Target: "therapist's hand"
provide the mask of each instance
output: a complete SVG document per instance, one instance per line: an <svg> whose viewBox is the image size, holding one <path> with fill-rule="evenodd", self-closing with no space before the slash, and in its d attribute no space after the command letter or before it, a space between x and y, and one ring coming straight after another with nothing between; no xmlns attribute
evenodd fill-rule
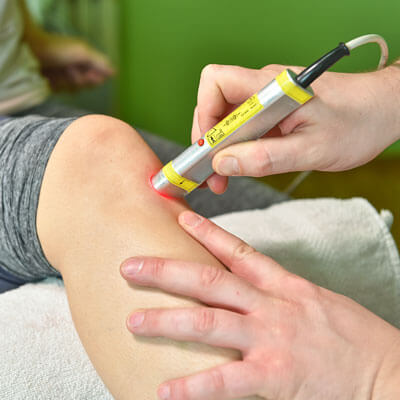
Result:
<svg viewBox="0 0 400 400"><path fill-rule="evenodd" d="M187 262L150 258L136 258L125 260L120 272L129 281L139 285L154 287L170 292L198 299L209 306L180 309L157 309L135 311L128 320L128 328L137 335L150 336L163 336L178 340L200 342L215 346L239 349L243 359L188 377L174 380L161 385L158 392L160 399L183 400L215 400L234 399L254 395L270 400L379 400L400 399L400 350L399 331L352 300L317 286L287 271L271 259L255 251L239 239L192 212L183 212L178 219L181 226L227 266L231 272L204 265ZM143 261L140 268L129 271L130 261Z"/></svg>
<svg viewBox="0 0 400 400"><path fill-rule="evenodd" d="M233 145L217 153L213 160L213 169L220 175L213 175L208 181L210 189L216 193L222 193L227 187L227 178L222 176L244 175L258 177L287 172L308 170L337 171L349 169L359 166L371 160L400 137L400 69L394 65L377 72L354 74L347 74L326 72L312 84L316 96L311 100L280 123L278 127L259 140ZM286 67L281 65L270 65L260 70L249 69L235 66L209 65L202 72L199 86L197 106L195 110L192 131L192 141L195 141L237 106L263 87L278 75ZM298 73L304 68L289 67Z"/></svg>

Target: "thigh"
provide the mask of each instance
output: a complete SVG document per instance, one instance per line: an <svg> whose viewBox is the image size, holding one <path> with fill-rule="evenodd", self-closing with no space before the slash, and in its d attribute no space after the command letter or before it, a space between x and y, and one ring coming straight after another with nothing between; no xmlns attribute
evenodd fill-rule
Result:
<svg viewBox="0 0 400 400"><path fill-rule="evenodd" d="M58 272L49 264L44 255L36 232L36 214L40 189L46 165L52 150L61 135L74 118L58 119L35 116L27 116L23 117L13 117L2 121L0 126L0 267L3 272L0 277L3 277L4 287L10 287L14 284L17 286L23 282L39 280L49 276L59 276Z"/></svg>
<svg viewBox="0 0 400 400"><path fill-rule="evenodd" d="M38 211L38 233L47 257L63 276L73 319L81 340L95 368L115 398L151 400L156 399L156 388L163 380L196 372L240 357L237 351L210 347L202 344L181 343L159 338L144 339L133 336L125 327L125 319L132 310L147 307L193 307L199 303L178 296L128 285L119 274L119 263L131 256L159 256L200 262L222 268L221 264L198 243L185 233L177 223L177 215L188 206L182 201L166 199L156 194L149 183L149 178L162 164L136 132L122 122L99 116L91 116L78 120L67 129L54 150L44 177ZM84 140L80 140L80 131L88 132ZM158 266L157 273L162 273L162 266Z"/></svg>

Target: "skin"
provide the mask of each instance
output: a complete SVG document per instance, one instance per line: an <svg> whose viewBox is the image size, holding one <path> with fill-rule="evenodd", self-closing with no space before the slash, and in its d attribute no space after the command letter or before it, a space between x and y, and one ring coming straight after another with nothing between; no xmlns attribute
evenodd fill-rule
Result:
<svg viewBox="0 0 400 400"><path fill-rule="evenodd" d="M223 400L252 395L271 400L306 400L313 399L336 400L379 400L400 398L400 331L350 299L317 286L285 270L271 259L257 252L239 239L192 212L186 211L179 216L179 223L185 230L229 268L230 272L199 264L167 259L137 257L124 261L120 272L129 282L195 298L203 302L202 307L171 310L157 309L135 311L128 319L127 325L130 331L139 336L156 337L162 336L177 340L192 341L218 346L238 349L242 355L242 361L228 363L198 374L164 383L158 391L162 400Z"/></svg>
<svg viewBox="0 0 400 400"><path fill-rule="evenodd" d="M138 340L126 330L124 321L130 307L159 306L168 307L197 305L196 301L178 296L143 289L126 283L118 274L120 261L132 254L167 256L210 263L216 267L222 268L221 264L200 245L186 234L177 224L177 213L188 208L185 202L161 199L149 185L149 177L161 167L161 163L136 132L131 127L115 119L95 115L78 119L66 129L52 153L43 178L37 214L37 229L40 242L47 259L62 274L74 323L84 347L93 365L115 399L130 399L153 400L157 397L156 390L159 382L189 372L193 373L239 358L239 353L231 349L220 349L201 344L190 343L182 344L169 339ZM25 40L29 43L53 89L77 89L101 83L114 72L107 59L82 41L47 33L33 23L22 1L25 23Z"/></svg>
<svg viewBox="0 0 400 400"><path fill-rule="evenodd" d="M294 171L318 170L323 171L342 171L362 165L373 159L387 147L400 138L400 116L398 112L400 105L400 69L395 65L376 72L353 74L347 74L326 72L312 84L316 96L281 122L278 126L259 140L236 144L223 149L213 158L213 167L217 174L208 180L209 187L216 193L222 193L227 187L227 176L240 175L258 177ZM303 68L277 65L270 65L258 70L244 68L235 66L209 65L203 70L200 81L192 131L192 141L196 140L234 108L263 87L278 75L284 68L290 68L299 73Z"/></svg>
<svg viewBox="0 0 400 400"><path fill-rule="evenodd" d="M142 259L142 268L136 275L123 268L121 272L128 281L160 288L169 292L190 295L215 308L206 308L199 312L208 316L208 327L199 334L196 321L199 311L188 310L153 310L139 314L142 324L131 324L139 316L135 312L128 321L128 328L137 335L168 337L236 348L242 352L243 362L220 367L212 372L220 377L216 384L210 384L210 371L191 377L171 381L162 387L161 398L179 400L230 399L243 394L256 394L267 399L391 399L399 397L400 359L399 331L350 300L284 272L266 257L256 254L244 244L201 219L195 227L188 227L182 215L179 222L186 230L224 263L233 273L215 271L212 284L206 286L200 277L212 274L209 266L175 262L165 259L157 260L158 277L151 275L152 259ZM306 170L340 171L356 167L369 161L400 137L399 93L400 78L398 65L374 73L354 74L326 73L314 83L315 98L293 113L260 140L233 145L219 152L213 159L213 168L218 174L208 180L209 187L216 193L222 193L228 184L226 176L237 175L262 176L284 172ZM256 70L232 66L210 65L204 69L201 77L191 139L196 140L235 107L261 88L286 67L275 65ZM252 304L247 309L236 308L239 294L241 304ZM247 280L251 287L242 284L235 276ZM253 303L261 294L265 299ZM302 68L292 67L298 73ZM123 266L129 266L129 259Z"/></svg>
<svg viewBox="0 0 400 400"><path fill-rule="evenodd" d="M398 331L352 301L318 287L288 273L271 260L254 252L236 239L205 222L190 228L184 214L180 219L181 226L204 246L193 240L180 229L176 222L178 214L187 208L186 204L158 198L148 186L147 177L161 165L133 130L118 121L99 116L80 118L67 129L51 156L42 185L37 218L38 235L47 258L63 276L75 325L91 361L115 398L154 399L157 382L193 373L190 379L178 379L160 387L158 394L162 399L221 399L252 395L272 399L390 399L398 397L399 346ZM398 137L398 121L389 118L398 104L394 94L398 88L393 71L349 78L329 73L320 82L313 109L307 105L284 121L272 134L274 138L224 150L214 159L214 169L222 175L242 174L256 176L302 169L341 170L366 162ZM33 24L25 10L25 40L30 44L53 88L72 90L101 83L114 73L109 61L82 41L46 33ZM193 128L194 141L225 114L271 80L284 67L271 65L259 72L232 67L209 66L203 71ZM116 274L116 260L138 253L141 270L133 275L124 269L125 277L136 285L125 285ZM173 340L159 338L143 341L127 333L120 323L131 308L146 307L158 307L155 311L135 313L127 321L129 329L137 335L169 337ZM188 298L140 289L143 285L158 287L178 295L191 296L213 307L207 308ZM214 175L208 183L217 194L225 189L228 180ZM225 156L238 158L237 171L223 169ZM249 93L234 84L239 76L246 80ZM360 148L359 159L345 152L353 146ZM222 266L212 254L230 267L232 273L223 272ZM307 157L297 157L297 146L306 149ZM174 340L197 341L204 344L187 343L179 347ZM295 139L279 136L297 132ZM358 139L361 129L368 139ZM161 311L160 306L179 309ZM157 221L157 232L152 225L148 221ZM342 357L332 357L332 349ZM384 133L377 138L378 127ZM162 258L142 258L156 255ZM344 93L349 97L341 102Z"/></svg>
<svg viewBox="0 0 400 400"><path fill-rule="evenodd" d="M41 189L37 214L37 232L45 255L51 264L62 274L73 320L82 343L93 365L115 399L121 400L130 399L153 400L157 398L156 390L160 382L213 367L240 358L237 350L212 347L204 344L186 343L178 345L176 341L160 338L145 340L137 338L126 329L125 318L132 308L157 307L171 308L197 306L198 302L187 298L128 284L119 274L120 262L131 255L166 257L209 264L222 269L222 264L200 244L188 235L177 223L178 214L189 207L183 201L169 200L158 195L150 185L149 178L163 166L137 132L125 123L105 116L91 115L76 120L64 132L54 149L47 165Z"/></svg>

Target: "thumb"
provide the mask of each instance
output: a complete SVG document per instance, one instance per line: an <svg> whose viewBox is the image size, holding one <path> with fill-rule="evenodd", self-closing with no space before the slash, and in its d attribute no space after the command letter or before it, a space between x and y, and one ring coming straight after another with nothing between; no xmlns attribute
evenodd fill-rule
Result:
<svg viewBox="0 0 400 400"><path fill-rule="evenodd" d="M320 152L315 150L315 146L310 146L307 132L297 132L283 137L274 137L262 138L257 140L235 144L224 149L217 153L213 159L213 168L219 175L226 176L245 176L260 177L274 174L297 171L303 171L317 169L320 157Z"/></svg>

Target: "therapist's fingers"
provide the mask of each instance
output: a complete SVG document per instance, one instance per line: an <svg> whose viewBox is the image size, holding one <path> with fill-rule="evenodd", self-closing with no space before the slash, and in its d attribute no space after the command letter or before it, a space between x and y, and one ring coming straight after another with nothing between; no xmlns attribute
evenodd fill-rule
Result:
<svg viewBox="0 0 400 400"><path fill-rule="evenodd" d="M224 149L217 153L213 160L213 168L218 174L228 176L246 176L259 177L288 172L313 170L320 167L324 164L323 153L317 147L318 142L313 141L309 132L303 132L300 127L296 132L290 135L279 137L266 137L258 140L235 144Z"/></svg>
<svg viewBox="0 0 400 400"><path fill-rule="evenodd" d="M127 326L130 331L140 336L155 337L166 337L180 341L192 341L199 342L213 346L236 349L241 351L246 352L253 346L256 340L256 328L257 320L252 321L240 314L221 309L202 307L191 307L193 308L173 309L155 309L139 311L134 313L127 318Z"/></svg>
<svg viewBox="0 0 400 400"><path fill-rule="evenodd" d="M214 174L209 177L207 181L208 186L213 193L218 194L222 194L227 190L228 186L228 181L227 177L218 175L219 174Z"/></svg>
<svg viewBox="0 0 400 400"><path fill-rule="evenodd" d="M194 114L192 129L192 143L199 139L210 129L240 104L272 80L284 66L274 65L259 70L233 66L220 65L213 64L205 67L202 72L198 92L198 102ZM227 188L228 182L225 177L220 178L220 174L214 174L207 182L210 190L217 194L222 194Z"/></svg>
<svg viewBox="0 0 400 400"><path fill-rule="evenodd" d="M175 400L227 400L248 397L257 394L263 379L260 368L257 368L257 365L242 361L236 361L213 368L191 376L170 381L162 384L158 390L159 399L164 400L168 399Z"/></svg>
<svg viewBox="0 0 400 400"><path fill-rule="evenodd" d="M280 287L279 283L283 277L288 276L289 272L282 267L272 259L258 252L242 240L219 227L207 219L191 211L184 211L179 215L178 220L179 224L191 235L214 255L235 274L245 279L256 287L264 289L272 290Z"/></svg>
<svg viewBox="0 0 400 400"><path fill-rule="evenodd" d="M192 127L191 136L192 144L203 136L205 132L203 134L200 130L199 124L198 121L198 106L196 106L194 110L193 116Z"/></svg>
<svg viewBox="0 0 400 400"><path fill-rule="evenodd" d="M211 128L236 106L240 104L259 90L277 76L276 69L264 69L260 70L245 68L237 66L232 66L211 64L205 67L201 74L197 100L199 126L200 130L203 134ZM281 70L285 67L280 66Z"/></svg>
<svg viewBox="0 0 400 400"><path fill-rule="evenodd" d="M255 287L231 273L223 269L212 266L183 261L144 257L136 257L125 260L121 267L121 273L124 278L131 282L142 286L155 287L171 293L187 296L198 299L207 304L247 313L252 311L265 302L265 295Z"/></svg>
<svg viewBox="0 0 400 400"><path fill-rule="evenodd" d="M224 176L220 176L214 173L207 181L206 185L203 184L201 187L208 185L209 189L216 194L222 194L226 191L228 184L228 178ZM204 135L205 132L201 133L198 122L198 108L196 105L194 112L192 126L192 144Z"/></svg>

